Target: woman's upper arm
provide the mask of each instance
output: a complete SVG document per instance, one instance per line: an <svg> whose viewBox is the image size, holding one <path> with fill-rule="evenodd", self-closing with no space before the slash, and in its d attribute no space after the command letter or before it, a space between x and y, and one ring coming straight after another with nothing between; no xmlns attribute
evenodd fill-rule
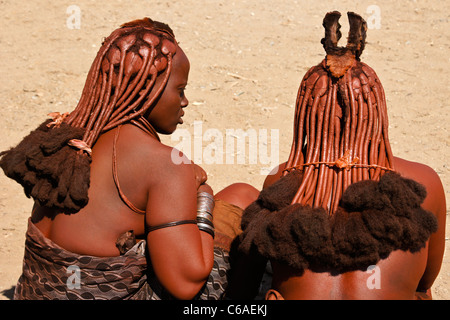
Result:
<svg viewBox="0 0 450 320"><path fill-rule="evenodd" d="M192 291L198 291L204 283L212 267L213 256L212 237L210 247L202 241L202 236L196 224L189 223L155 230L148 233L147 237L149 253L152 266L161 284L175 296L179 298L188 298ZM146 211L146 227L151 227L171 222L187 220L196 220L196 196L197 192L193 167L189 164L175 164L169 161L163 165L150 185Z"/></svg>
<svg viewBox="0 0 450 320"><path fill-rule="evenodd" d="M426 183L427 194L428 194L423 204L423 208L431 212L436 216L438 224L438 230L430 236L429 242L427 266L419 286L426 289L430 288L435 280L440 270L443 258L445 247L446 210L446 202L444 189L441 180L435 171L429 168L428 177L429 177Z"/></svg>

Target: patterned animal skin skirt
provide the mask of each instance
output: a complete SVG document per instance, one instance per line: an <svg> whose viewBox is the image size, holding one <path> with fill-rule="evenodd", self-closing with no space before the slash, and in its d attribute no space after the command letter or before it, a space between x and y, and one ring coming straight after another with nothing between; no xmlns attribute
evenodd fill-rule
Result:
<svg viewBox="0 0 450 320"><path fill-rule="evenodd" d="M173 298L160 284L147 258L145 240L140 240L122 255L113 257L97 257L77 254L66 250L45 237L29 218L26 236L23 270L16 287L14 296L15 300L27 299L36 300L65 300L69 299L82 300L90 299L109 300L156 300ZM214 265L206 283L195 299L204 300L217 300L222 298L227 286L227 275L230 268L229 253L231 242L241 231L240 224L242 209L217 199L214 211L214 222L216 229L214 256Z"/></svg>

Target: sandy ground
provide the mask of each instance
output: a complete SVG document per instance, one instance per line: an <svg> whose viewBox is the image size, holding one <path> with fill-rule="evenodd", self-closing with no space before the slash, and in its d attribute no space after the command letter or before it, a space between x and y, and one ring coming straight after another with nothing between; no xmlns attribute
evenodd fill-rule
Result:
<svg viewBox="0 0 450 320"><path fill-rule="evenodd" d="M264 142L264 129L269 129L267 143L259 144L256 161L244 150L228 153L228 161L208 163L211 157L195 159L208 171L210 185L217 191L236 181L247 182L260 189L262 185L264 168L286 160L290 149L295 98L299 82L308 68L320 62L325 55L319 40L323 37L322 19L325 13L333 10L356 11L369 22L368 43L361 59L376 70L386 91L390 121L390 138L395 155L429 165L439 174L446 190L447 204L450 196L449 143L449 90L450 2L433 0L401 1L357 1L264 0L221 1L217 0L151 1L96 1L86 0L58 1L40 0L24 1L2 0L0 4L1 89L0 128L0 151L16 144L31 130L44 120L50 111L71 112L79 99L86 75L104 37L124 22L147 16L167 23L173 28L178 40L192 62L187 93L190 105L180 132L191 135L193 158L195 153L194 133L202 129L203 148L211 147L212 139L225 139L227 129L241 129L250 135L256 132L259 142ZM21 187L0 172L0 299L10 299L21 270L26 222L33 202L25 197ZM441 271L433 287L434 299L450 299L450 276L449 225L447 221L447 246ZM344 42L348 24L344 16L341 20ZM164 137L166 143L174 146L180 143L176 138ZM76 20L77 12L71 5L80 10L80 20ZM209 128L215 138L204 135ZM246 156L243 161L238 161L243 152ZM271 152L263 152L268 145Z"/></svg>

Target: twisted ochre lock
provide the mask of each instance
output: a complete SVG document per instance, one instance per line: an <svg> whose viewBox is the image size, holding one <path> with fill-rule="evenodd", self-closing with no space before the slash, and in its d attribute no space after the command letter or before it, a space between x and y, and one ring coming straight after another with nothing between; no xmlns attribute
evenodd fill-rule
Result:
<svg viewBox="0 0 450 320"><path fill-rule="evenodd" d="M367 28L365 20L356 14L349 11L348 16L350 28L346 47L338 47L337 44L341 36L339 20L341 14L335 11L327 14L323 21L325 36L321 41L326 52L326 58L316 66L312 67L305 75L300 85L297 96L294 125L294 136L290 154L283 175L287 175L291 170L303 170L302 182L292 202L324 208L332 215L336 210L341 196L350 184L367 179L378 180L385 171L394 170L393 157L388 137L388 123L386 102L383 87L374 70L359 60L364 49Z"/></svg>
<svg viewBox="0 0 450 320"><path fill-rule="evenodd" d="M145 18L126 23L105 39L88 73L80 99L75 109L70 113L51 112L49 118L27 136L15 147L0 153L0 165L7 176L13 179L23 186L26 195L33 198L40 206L50 208L55 212L76 213L88 203L89 199L91 149L102 132L116 128L125 123L132 123L159 140L158 134L146 118L152 110L166 85L172 70L172 60L177 50L177 43L170 27L160 22Z"/></svg>
<svg viewBox="0 0 450 320"><path fill-rule="evenodd" d="M172 59L178 47L171 29L162 23L146 18L124 24L121 28L114 31L103 43L90 69L82 95L76 108L67 118L66 122L71 126L85 128L85 133L83 139L88 146L92 146L101 133L114 128L121 124L131 121L157 138L156 131L143 117L150 109L161 94L168 80L172 67ZM164 73L161 83L158 88L154 88L157 76Z"/></svg>

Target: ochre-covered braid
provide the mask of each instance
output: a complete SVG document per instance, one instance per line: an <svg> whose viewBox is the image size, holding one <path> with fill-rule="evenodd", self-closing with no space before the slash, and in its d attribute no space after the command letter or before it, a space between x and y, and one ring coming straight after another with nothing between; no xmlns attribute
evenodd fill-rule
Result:
<svg viewBox="0 0 450 320"><path fill-rule="evenodd" d="M385 95L381 83L374 70L364 63L359 58L364 48L367 27L365 21L359 16L349 11L348 15L350 27L347 47L337 47L337 42L340 38L339 12L330 12L324 19L325 37L321 40L327 54L325 59L306 73L300 85L296 103L293 143L284 174L285 175L293 170L303 170L302 182L292 202L324 208L331 214L336 210L341 196L350 184L363 180L379 180L380 176L388 170L393 170L393 157L388 138L388 122Z"/></svg>
<svg viewBox="0 0 450 320"><path fill-rule="evenodd" d="M146 119L166 85L172 69L172 61L177 49L177 43L170 27L162 23L146 18L124 24L105 39L89 71L83 91L77 107L70 113L61 114L57 112L48 115L52 118L47 120L27 136L15 147L0 153L0 166L7 176L15 180L23 186L26 195L33 198L39 205L53 209L57 212L76 213L88 203L88 191L90 183L91 150L101 133L126 123L132 123L158 139L156 131Z"/></svg>
<svg viewBox="0 0 450 320"><path fill-rule="evenodd" d="M172 58L176 51L177 45L171 29L163 24L147 18L124 24L121 28L113 32L103 43L90 69L82 95L76 108L67 118L67 123L75 127L80 127L86 129L83 139L88 146L92 146L100 134L105 131L132 120L144 121L142 116L152 110L155 100L159 97L167 82L172 68ZM159 83L159 87L155 89L156 77L163 72L163 80ZM146 127L151 127L148 123L144 123Z"/></svg>

